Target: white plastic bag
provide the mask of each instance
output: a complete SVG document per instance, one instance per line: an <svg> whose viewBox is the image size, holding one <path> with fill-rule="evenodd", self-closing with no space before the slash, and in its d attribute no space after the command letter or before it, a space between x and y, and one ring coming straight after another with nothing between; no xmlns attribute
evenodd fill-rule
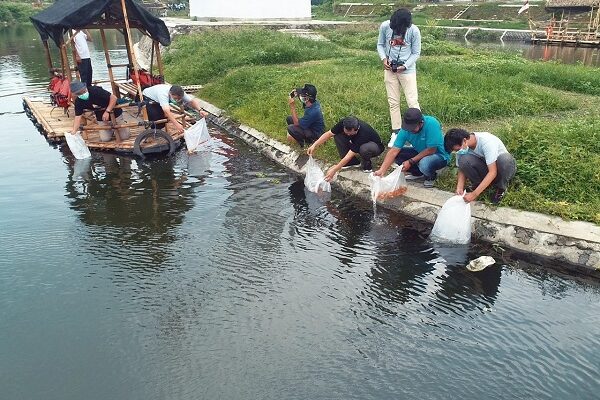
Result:
<svg viewBox="0 0 600 400"><path fill-rule="evenodd" d="M371 183L371 196L373 201L389 199L403 195L408 189L404 174L402 172L402 166L401 166L385 177L376 176L372 173L368 176Z"/></svg>
<svg viewBox="0 0 600 400"><path fill-rule="evenodd" d="M66 132L64 135L68 146L70 150L76 159L84 159L92 156L89 149L81 135L77 131L77 133Z"/></svg>
<svg viewBox="0 0 600 400"><path fill-rule="evenodd" d="M324 179L325 175L311 155L306 165L306 176L304 181L305 185L309 191L316 193L331 192L331 184Z"/></svg>
<svg viewBox="0 0 600 400"><path fill-rule="evenodd" d="M447 200L444 204L438 215L429 238L435 242L439 242L455 244L466 244L470 242L471 234L471 208L470 203L466 203L461 195L456 195Z"/></svg>
<svg viewBox="0 0 600 400"><path fill-rule="evenodd" d="M184 131L184 137L188 151L190 153L195 151L200 145L205 146L209 144L211 139L208 130L205 118L202 118L193 125Z"/></svg>

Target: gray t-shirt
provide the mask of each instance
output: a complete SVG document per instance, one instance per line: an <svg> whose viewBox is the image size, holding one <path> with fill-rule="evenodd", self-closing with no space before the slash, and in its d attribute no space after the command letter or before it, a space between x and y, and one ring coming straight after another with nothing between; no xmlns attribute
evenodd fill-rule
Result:
<svg viewBox="0 0 600 400"><path fill-rule="evenodd" d="M143 95L158 103L162 107L169 106L169 92L172 85L166 84L159 84L147 88L143 90ZM194 97L186 93L183 97L184 104L187 104L193 101Z"/></svg>
<svg viewBox="0 0 600 400"><path fill-rule="evenodd" d="M473 132L477 140L475 149L469 149L469 154L472 154L482 159L489 165L497 161L499 155L503 154L508 152L502 141L496 136L488 132ZM457 167L460 156L457 154L456 159Z"/></svg>

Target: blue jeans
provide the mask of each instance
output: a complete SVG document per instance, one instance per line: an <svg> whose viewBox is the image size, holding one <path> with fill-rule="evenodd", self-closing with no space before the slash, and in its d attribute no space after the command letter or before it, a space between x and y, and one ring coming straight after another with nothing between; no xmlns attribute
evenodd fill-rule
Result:
<svg viewBox="0 0 600 400"><path fill-rule="evenodd" d="M436 171L448 165L447 162L441 155L436 153L437 154L430 155L423 158L416 164L411 166L408 171L404 171L416 176L424 175L427 180L435 180L437 176ZM403 147L396 157L396 163L399 165L405 161L417 155L418 153L413 147Z"/></svg>

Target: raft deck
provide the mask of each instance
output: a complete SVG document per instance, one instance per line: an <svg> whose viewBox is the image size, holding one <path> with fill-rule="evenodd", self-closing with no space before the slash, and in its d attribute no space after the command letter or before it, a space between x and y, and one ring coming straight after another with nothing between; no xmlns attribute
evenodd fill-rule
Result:
<svg viewBox="0 0 600 400"><path fill-rule="evenodd" d="M74 110L71 106L67 115L62 108L52 106L49 99L23 97L24 106L29 117L50 142L60 142L65 140L64 133L72 131L74 116ZM98 130L83 131L83 137L90 150L111 151L133 153L136 139L147 128L144 122L142 114L138 115L139 111L137 105L127 105L121 107L123 111L123 116L126 123L139 123L139 125L130 128L130 137L118 143L114 138L107 142L101 142ZM179 148L184 133L176 133L170 121L162 130L169 134ZM86 111L83 116L83 123L85 127L98 127L94 113L90 111ZM158 147L162 144L145 141L140 145L145 149L149 150L154 146ZM194 118L186 115L186 122L192 124L196 122ZM202 86L195 85L191 87L185 87L186 91L196 90ZM174 113L181 115L178 110L171 108ZM120 83L121 90L125 89Z"/></svg>

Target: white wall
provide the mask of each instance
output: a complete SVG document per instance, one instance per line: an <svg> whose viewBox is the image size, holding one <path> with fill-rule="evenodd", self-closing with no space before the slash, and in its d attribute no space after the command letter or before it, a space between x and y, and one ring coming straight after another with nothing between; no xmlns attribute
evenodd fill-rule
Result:
<svg viewBox="0 0 600 400"><path fill-rule="evenodd" d="M275 19L311 19L311 7L310 0L190 0L190 17L195 17L200 20L206 20L210 19L225 20L256 19L254 20Z"/></svg>

